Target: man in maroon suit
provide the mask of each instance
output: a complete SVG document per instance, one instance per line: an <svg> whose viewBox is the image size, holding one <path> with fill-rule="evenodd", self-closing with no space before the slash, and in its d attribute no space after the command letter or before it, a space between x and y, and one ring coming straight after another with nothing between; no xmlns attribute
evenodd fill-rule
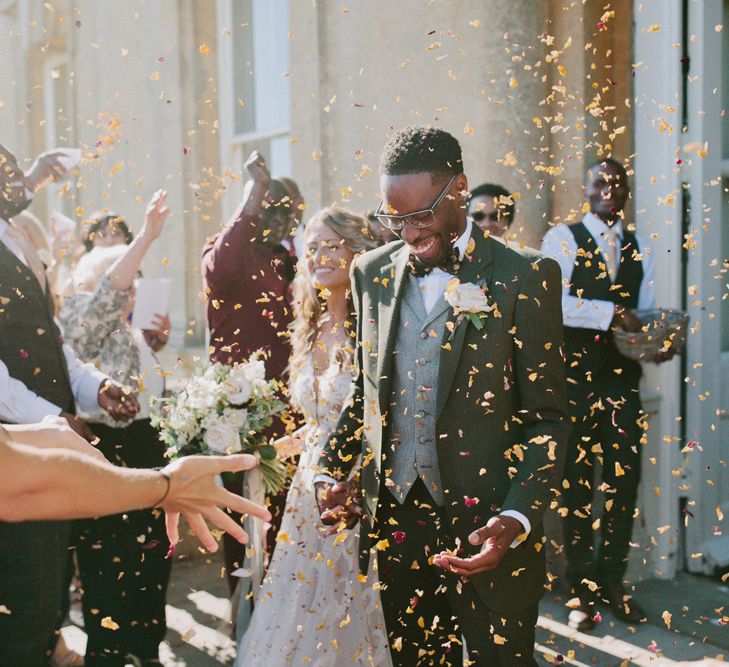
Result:
<svg viewBox="0 0 729 667"><path fill-rule="evenodd" d="M207 316L210 333L209 357L211 361L230 364L242 361L252 352L262 347L269 355L266 364L268 377L281 379L287 367L290 350L287 328L292 319L290 296L296 261L291 236L292 229L300 222L303 200L295 183L288 179L272 179L262 156L255 150L246 161L245 168L252 179L247 183L242 202L227 226L203 246L201 267L204 287L207 298ZM224 541L228 582L231 592L235 589L236 579L229 574L242 565L244 551L240 544L226 535ZM271 499L275 525L280 524L280 515L285 499ZM241 492L242 480L242 475L227 485L232 491ZM271 534L269 530L269 545L273 544Z"/></svg>

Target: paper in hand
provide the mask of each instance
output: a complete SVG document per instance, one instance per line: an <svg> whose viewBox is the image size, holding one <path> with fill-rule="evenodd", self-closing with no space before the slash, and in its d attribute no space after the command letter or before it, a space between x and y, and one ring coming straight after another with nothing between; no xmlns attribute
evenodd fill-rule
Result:
<svg viewBox="0 0 729 667"><path fill-rule="evenodd" d="M163 278L140 278L135 282L136 290L135 303L132 318L132 327L140 329L153 329L157 314L162 315L168 314L171 283L169 279Z"/></svg>
<svg viewBox="0 0 729 667"><path fill-rule="evenodd" d="M73 148L64 148L59 150L58 160L66 170L71 170L79 164L82 158L82 153L81 149Z"/></svg>

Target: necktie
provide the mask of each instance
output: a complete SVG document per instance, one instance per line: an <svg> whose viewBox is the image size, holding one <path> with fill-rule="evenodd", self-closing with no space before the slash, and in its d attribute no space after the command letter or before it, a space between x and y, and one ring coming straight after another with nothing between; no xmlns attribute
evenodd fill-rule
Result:
<svg viewBox="0 0 729 667"><path fill-rule="evenodd" d="M26 235L10 223L5 232L15 243L22 253L25 263L35 276L44 292L46 289L46 277L45 268L36 250Z"/></svg>
<svg viewBox="0 0 729 667"><path fill-rule="evenodd" d="M413 276L418 277L423 277L429 275L434 268L439 268L448 273L456 275L460 269L461 263L459 253L454 247L448 256L439 266L427 266L420 261L415 255L411 254L408 261L408 269Z"/></svg>
<svg viewBox="0 0 729 667"><path fill-rule="evenodd" d="M614 228L611 228L603 234L607 242L606 261L607 269L611 282L615 281L617 275L619 262L618 258L620 238L618 230Z"/></svg>

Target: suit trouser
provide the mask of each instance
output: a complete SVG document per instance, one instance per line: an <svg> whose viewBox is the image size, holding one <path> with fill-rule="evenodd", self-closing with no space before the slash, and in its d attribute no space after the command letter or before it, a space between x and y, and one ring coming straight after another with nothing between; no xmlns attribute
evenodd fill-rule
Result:
<svg viewBox="0 0 729 667"><path fill-rule="evenodd" d="M0 665L10 667L28 667L45 666L56 641L55 632L59 626L62 595L68 595L66 569L70 537L70 523L60 522L26 522L15 524L0 523L0 607L5 607L0 612Z"/></svg>
<svg viewBox="0 0 729 667"><path fill-rule="evenodd" d="M454 547L444 510L435 507L423 483L417 479L404 504L400 505L388 491L383 490L377 514L378 539L387 539L390 546L378 553L379 578L383 586L381 597L394 665L412 667L419 665L462 665L463 652L462 635L466 638L469 659L478 666L536 665L533 656L538 606L534 605L513 614L501 614L488 609L471 584L428 563L428 558L442 550Z"/></svg>
<svg viewBox="0 0 729 667"><path fill-rule="evenodd" d="M125 656L130 653L143 659L157 659L159 645L166 633L165 603L172 562L165 558L168 549L163 510L156 509L135 511L94 519L73 522L82 587L85 627L88 637L85 665L125 666ZM113 464L146 469L164 464L163 447L148 420L138 420L124 429L95 424L91 427L100 439L99 448ZM118 627L102 623L109 616Z"/></svg>
<svg viewBox="0 0 729 667"><path fill-rule="evenodd" d="M639 392L639 376L629 372L626 377L615 373L611 366L601 371L590 383L568 384L569 411L576 417L569 443L564 476L570 486L564 492L564 500L568 513L564 521L567 562L567 580L576 590L584 578L603 584L613 585L621 582L626 570L640 475L640 458L643 415ZM605 502L602 508L595 507L595 490L602 484L605 491ZM602 462L602 479L596 479L594 463ZM593 529L593 524L601 512L599 528ZM597 537L597 551L594 543Z"/></svg>

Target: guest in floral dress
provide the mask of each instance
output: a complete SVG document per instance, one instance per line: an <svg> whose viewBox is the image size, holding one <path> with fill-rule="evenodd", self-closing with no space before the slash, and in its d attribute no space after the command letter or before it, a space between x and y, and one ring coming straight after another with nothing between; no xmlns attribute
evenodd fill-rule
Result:
<svg viewBox="0 0 729 667"><path fill-rule="evenodd" d="M164 378L153 352L166 342L167 333L161 316L153 345L140 331L131 329L129 318L134 298L133 284L147 250L160 235L169 211L164 205L166 192L158 191L149 203L142 231L130 244L96 248L81 258L74 273L75 293L65 299L60 316L65 339L82 358L92 361L138 396L142 409L132 422L120 422L100 413L86 416L90 426L99 439L99 448L111 462L121 466L147 468L165 465L164 448L150 422L150 399L164 393ZM132 512L76 523L76 543L82 583L85 627L88 637L85 665L123 666L131 658L144 665L159 664L158 648L166 633L165 598L170 572L170 561L165 558L167 549L163 512L159 509Z"/></svg>

